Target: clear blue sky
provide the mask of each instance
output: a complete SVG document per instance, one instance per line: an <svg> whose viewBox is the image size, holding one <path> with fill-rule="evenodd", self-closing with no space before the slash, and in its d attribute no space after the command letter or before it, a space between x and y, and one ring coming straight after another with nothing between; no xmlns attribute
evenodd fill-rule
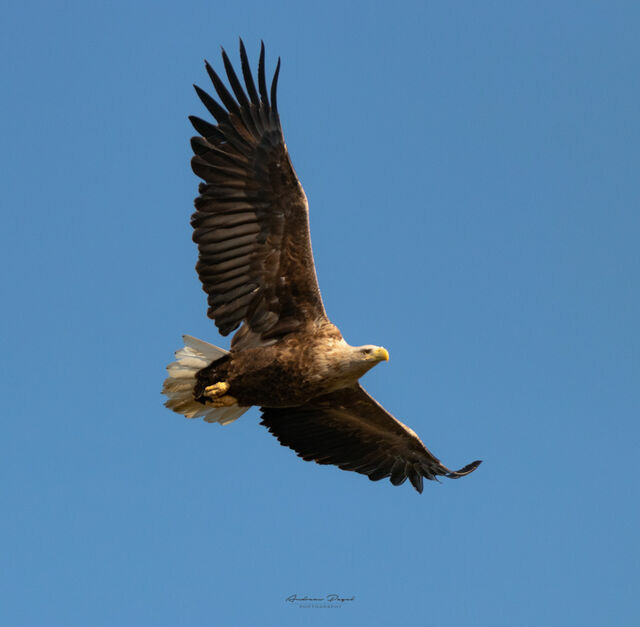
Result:
<svg viewBox="0 0 640 627"><path fill-rule="evenodd" d="M12 3L4 8L0 27L2 228L2 372L0 624L7 625L401 625L640 625L638 458L640 403L640 71L640 8L633 2L245 2ZM282 56L279 101L287 144L310 201L314 251L326 308L351 344L381 343L392 357L366 376L364 384L389 410L417 431L431 450L452 468L480 457L485 462L470 478L425 485L424 493L301 461L260 426L257 409L226 428L184 419L162 407L161 382L183 332L226 346L207 317L205 299L193 268L196 258L189 222L197 180L190 170L188 114L204 114L190 83L207 84L203 57L220 69L219 45L237 62L237 36L243 36L253 62L264 38L269 69ZM339 609L302 609L284 601L290 594L321 596L332 593L356 597Z"/></svg>

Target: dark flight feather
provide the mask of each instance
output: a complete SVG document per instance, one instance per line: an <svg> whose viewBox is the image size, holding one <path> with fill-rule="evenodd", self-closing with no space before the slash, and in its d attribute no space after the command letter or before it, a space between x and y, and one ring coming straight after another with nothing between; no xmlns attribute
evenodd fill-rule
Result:
<svg viewBox="0 0 640 627"><path fill-rule="evenodd" d="M430 452L414 432L396 419L372 398L361 386L343 389L312 400L300 407L284 408L262 408L262 423L284 445L293 449L303 460L335 465L344 470L349 470L364 474L374 481L389 477L392 485L401 485L408 478L415 489L421 493L423 489L423 477L432 481L439 476L458 478L470 473L479 465L481 461L474 462L457 471L453 471L443 465Z"/></svg>
<svg viewBox="0 0 640 627"><path fill-rule="evenodd" d="M218 124L212 124L193 115L190 120L201 137L192 138L193 153L192 168L204 181L192 220L195 241L199 250L198 273L209 298L209 316L213 318L222 334L228 334L244 322L254 332L236 335L233 346L240 349L275 339L310 320L325 316L315 274L308 227L308 210L305 196L287 153L277 112L270 103L266 83L264 43L261 47L258 68L258 91L255 86L244 44L240 41L240 56L246 92L223 49L222 56L231 92L207 62L206 68L220 102L196 85L196 93ZM227 282L230 261L235 260L246 269L232 283ZM271 99L275 104L279 61L271 85ZM278 321L286 310L287 324L279 328ZM244 217L238 222L233 221L236 211Z"/></svg>

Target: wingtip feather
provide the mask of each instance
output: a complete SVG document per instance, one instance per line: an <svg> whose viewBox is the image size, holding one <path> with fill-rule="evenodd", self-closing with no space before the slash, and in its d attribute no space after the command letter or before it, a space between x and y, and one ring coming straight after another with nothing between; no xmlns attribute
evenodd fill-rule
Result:
<svg viewBox="0 0 640 627"><path fill-rule="evenodd" d="M277 106L277 87L280 69L281 65L281 60L279 56L271 85L271 104L273 112L277 115L278 111Z"/></svg>
<svg viewBox="0 0 640 627"><path fill-rule="evenodd" d="M261 47L258 66L258 85L262 102L268 106L269 106L269 99L266 86L265 67L265 48L264 43L265 42L261 41Z"/></svg>
<svg viewBox="0 0 640 627"><path fill-rule="evenodd" d="M477 460L473 462L456 471L449 472L445 476L449 478L456 479L468 475L477 469L477 468L482 462L482 460Z"/></svg>

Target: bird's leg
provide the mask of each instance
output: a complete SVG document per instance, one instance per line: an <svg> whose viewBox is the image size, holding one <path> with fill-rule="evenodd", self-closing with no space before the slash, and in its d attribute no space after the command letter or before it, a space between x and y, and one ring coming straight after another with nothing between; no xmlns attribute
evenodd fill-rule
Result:
<svg viewBox="0 0 640 627"><path fill-rule="evenodd" d="M237 399L225 393L230 389L230 384L226 382L218 382L205 388L203 396L207 398L210 405L214 407L228 407L237 403Z"/></svg>

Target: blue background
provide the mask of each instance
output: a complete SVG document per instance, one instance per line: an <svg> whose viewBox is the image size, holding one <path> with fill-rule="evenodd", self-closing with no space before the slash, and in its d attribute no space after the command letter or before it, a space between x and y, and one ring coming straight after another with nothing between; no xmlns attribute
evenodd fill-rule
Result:
<svg viewBox="0 0 640 627"><path fill-rule="evenodd" d="M2 374L0 623L7 625L400 625L635 625L640 623L637 477L640 405L640 207L637 176L640 163L640 10L634 2L248 2L14 3L4 6L0 28L2 227ZM269 71L282 56L279 101L287 144L310 201L314 251L326 309L351 344L384 344L392 356L364 378L365 387L452 468L481 457L485 463L469 478L425 485L424 495L328 467L303 462L260 427L257 409L226 428L184 419L162 407L161 382L183 332L226 346L205 314L205 298L193 268L196 258L189 222L197 180L190 170L188 114L205 114L190 85L208 86L203 57L221 70L220 44L237 64L237 36L242 35L255 66L260 38L265 39ZM321 596L332 593L356 599L338 608L303 609L285 601L290 594Z"/></svg>

